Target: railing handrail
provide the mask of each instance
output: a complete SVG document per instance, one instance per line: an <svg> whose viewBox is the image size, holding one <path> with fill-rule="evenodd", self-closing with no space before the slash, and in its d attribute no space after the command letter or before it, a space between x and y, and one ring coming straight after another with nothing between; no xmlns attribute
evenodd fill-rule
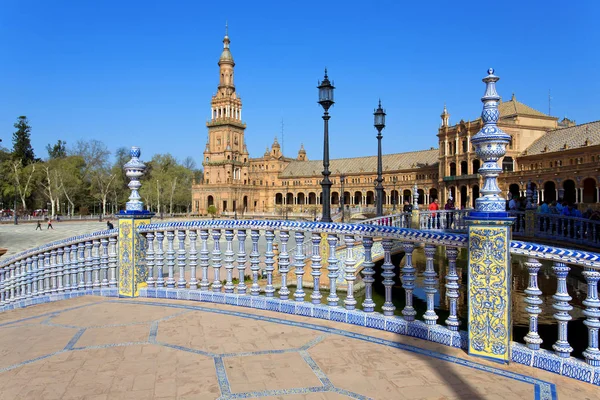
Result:
<svg viewBox="0 0 600 400"><path fill-rule="evenodd" d="M408 216L412 215L411 214L410 212L400 212L402 213L391 214L385 215L364 220L357 222L359 224L368 224L372 222L377 222L385 218L398 218Z"/></svg>
<svg viewBox="0 0 600 400"><path fill-rule="evenodd" d="M104 230L86 234L71 237L51 242L28 250L23 251L5 259L0 262L0 268L2 268L13 263L44 252L69 245L76 244L83 241L87 241L91 239L100 239L112 237L116 237L118 234L118 227L110 230Z"/></svg>

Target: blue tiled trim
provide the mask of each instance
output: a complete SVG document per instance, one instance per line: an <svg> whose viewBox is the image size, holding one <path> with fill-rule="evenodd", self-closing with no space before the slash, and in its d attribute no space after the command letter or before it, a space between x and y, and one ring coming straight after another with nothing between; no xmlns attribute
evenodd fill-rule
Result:
<svg viewBox="0 0 600 400"><path fill-rule="evenodd" d="M81 337L86 330L85 327L84 329L80 329L71 339L65 347L64 350L72 350L77 342Z"/></svg>
<svg viewBox="0 0 600 400"><path fill-rule="evenodd" d="M401 343L357 333L329 327L307 323L286 320L278 318L250 314L237 311L216 309L199 306L185 305L157 302L140 302L133 300L119 300L118 302L125 303L195 310L258 320L305 328L327 333L362 340L369 342L383 345L431 357L436 359L487 372L522 382L531 384L539 388L539 392L540 396L535 398L541 400L556 400L556 393L552 394L553 383L524 375L481 364L468 360Z"/></svg>

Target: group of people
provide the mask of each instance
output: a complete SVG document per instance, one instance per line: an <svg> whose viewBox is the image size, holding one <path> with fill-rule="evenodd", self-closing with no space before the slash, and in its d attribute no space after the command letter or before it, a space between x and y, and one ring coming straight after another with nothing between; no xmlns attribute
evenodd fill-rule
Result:
<svg viewBox="0 0 600 400"><path fill-rule="evenodd" d="M54 221L50 218L48 218L47 221L47 230L51 229L54 230L52 223ZM37 222L36 229L34 230L42 230L41 222L39 219ZM110 229L114 229L114 225L109 221L107 221L107 229L112 230ZM61 220L56 220L59 221Z"/></svg>

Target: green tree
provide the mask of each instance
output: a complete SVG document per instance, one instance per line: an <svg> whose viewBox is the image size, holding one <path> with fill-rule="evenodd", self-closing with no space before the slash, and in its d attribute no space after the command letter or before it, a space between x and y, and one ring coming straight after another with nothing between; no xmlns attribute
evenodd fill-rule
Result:
<svg viewBox="0 0 600 400"><path fill-rule="evenodd" d="M27 166L35 161L34 151L31 145L31 141L30 137L31 127L26 116L20 116L14 126L18 130L13 133L13 158L21 162L23 166Z"/></svg>
<svg viewBox="0 0 600 400"><path fill-rule="evenodd" d="M207 209L207 213L211 215L214 220L216 213L217 215L217 210L216 206L212 205L209 205Z"/></svg>
<svg viewBox="0 0 600 400"><path fill-rule="evenodd" d="M67 157L66 141L58 140L56 144L52 146L49 143L46 147L48 154L49 159L54 159L63 158Z"/></svg>

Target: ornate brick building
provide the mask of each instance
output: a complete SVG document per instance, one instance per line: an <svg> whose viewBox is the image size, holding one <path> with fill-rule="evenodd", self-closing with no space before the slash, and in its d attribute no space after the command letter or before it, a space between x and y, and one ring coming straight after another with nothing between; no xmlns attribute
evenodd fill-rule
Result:
<svg viewBox="0 0 600 400"><path fill-rule="evenodd" d="M229 48L230 40L226 33L223 41L224 47L218 63L220 76L216 94L212 97L210 119L207 123L208 139L203 155L204 179L192 186L193 213L204 215L210 205L216 206L218 212L281 212L285 209L299 211L314 208L322 203L321 182L322 160L309 161L303 146L299 150L296 158L285 157L276 138L261 158L250 158L244 136L246 125L242 120L242 102L235 89L234 80L234 60ZM510 100L499 104L500 118L497 124L513 138L505 156L500 162L504 171L499 180L500 188L506 193L523 194L529 181L539 189L540 198L550 201L562 198L571 202L597 203L600 198L598 191L600 152L600 122L578 125L566 119L561 122L518 101L513 94ZM480 163L470 143L471 137L479 131L482 123L480 118L450 125L450 115L444 106L441 126L438 131L439 149L383 155L384 209L390 210L405 200L412 202L412 189L416 182L419 193L419 204L425 204L437 197L443 205L451 192L458 206L470 208L478 196L482 181L477 173ZM330 165L332 183L331 198L332 209L339 207L342 195L344 205L370 207L375 205L376 156L332 159ZM345 175L343 195L340 178Z"/></svg>

